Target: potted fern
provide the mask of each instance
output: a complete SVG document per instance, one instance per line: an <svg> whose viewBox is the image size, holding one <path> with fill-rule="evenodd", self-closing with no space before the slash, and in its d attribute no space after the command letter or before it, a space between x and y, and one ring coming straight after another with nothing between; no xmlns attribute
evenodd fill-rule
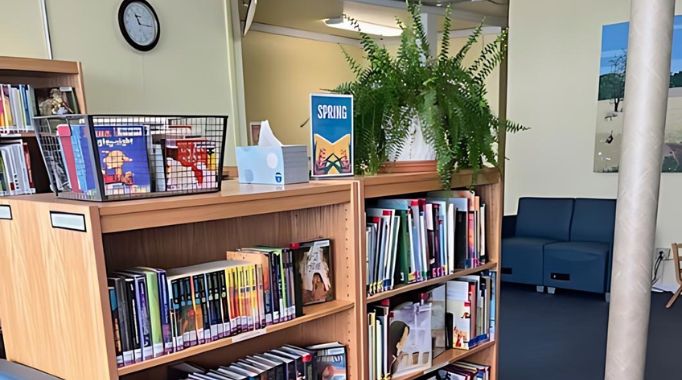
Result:
<svg viewBox="0 0 682 380"><path fill-rule="evenodd" d="M405 149L421 149L411 144L420 144L420 134L436 159L438 172L444 187L448 187L454 171L465 168L472 169L475 177L485 162L496 165L497 160L494 147L500 127L514 133L526 128L518 124L501 120L494 115L486 99L485 80L500 62L505 53L507 32L503 31L496 40L485 45L480 54L471 65L464 65L464 59L482 35L482 26L477 27L462 48L452 56L449 51L451 19L449 7L446 12L440 52L436 58L431 55L420 15L420 5L409 1L407 5L412 21L408 24L398 23L402 31L397 53L393 55L360 29L354 20L350 19L360 34L367 64L362 65L344 51L347 62L356 76L354 81L342 84L334 91L354 95L355 169L358 174L371 175L378 173L382 165L392 158L400 157Z"/></svg>

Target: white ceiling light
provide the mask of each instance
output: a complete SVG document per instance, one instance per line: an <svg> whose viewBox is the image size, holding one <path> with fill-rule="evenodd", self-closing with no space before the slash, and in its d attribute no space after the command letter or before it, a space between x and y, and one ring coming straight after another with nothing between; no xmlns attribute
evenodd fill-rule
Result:
<svg viewBox="0 0 682 380"><path fill-rule="evenodd" d="M364 21L356 20L357 23L361 31L367 34L388 37L400 36L401 32L400 28L382 25ZM324 20L325 24L330 27L350 31L357 31L350 21L342 17L332 18Z"/></svg>

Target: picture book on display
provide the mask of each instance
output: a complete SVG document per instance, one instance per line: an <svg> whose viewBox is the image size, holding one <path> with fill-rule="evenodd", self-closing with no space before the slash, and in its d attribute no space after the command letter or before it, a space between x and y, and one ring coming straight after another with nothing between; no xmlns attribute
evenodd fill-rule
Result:
<svg viewBox="0 0 682 380"><path fill-rule="evenodd" d="M166 184L165 186L167 190L207 189L216 187L217 183L217 165L216 143L206 139L196 138L170 139L164 140L165 148L164 146Z"/></svg>
<svg viewBox="0 0 682 380"><path fill-rule="evenodd" d="M142 193L147 193L151 191L150 169L147 152L147 131L145 126L139 125L130 125L126 126L96 126L95 131L97 150L101 166L105 195L118 195Z"/></svg>
<svg viewBox="0 0 682 380"><path fill-rule="evenodd" d="M420 370L430 369L432 358L431 335L431 304L406 302L390 310L387 345L390 371L394 377Z"/></svg>
<svg viewBox="0 0 682 380"><path fill-rule="evenodd" d="M294 263L296 278L302 291L302 302L304 306L312 304L334 300L333 272L332 268L331 247L329 240L318 240L310 242L292 244Z"/></svg>

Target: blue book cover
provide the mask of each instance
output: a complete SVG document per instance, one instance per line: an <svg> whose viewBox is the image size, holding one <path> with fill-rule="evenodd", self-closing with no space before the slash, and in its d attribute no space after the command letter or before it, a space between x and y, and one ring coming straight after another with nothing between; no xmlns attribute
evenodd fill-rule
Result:
<svg viewBox="0 0 682 380"><path fill-rule="evenodd" d="M71 139L77 177L79 183L79 187L82 192L87 192L96 189L96 179L91 158L89 152L89 148L87 134L87 130L85 126L75 125L71 125Z"/></svg>
<svg viewBox="0 0 682 380"><path fill-rule="evenodd" d="M318 177L349 176L353 175L353 100L352 95L326 94L311 94L311 132L312 162L312 177Z"/></svg>
<svg viewBox="0 0 682 380"><path fill-rule="evenodd" d="M96 141L106 195L120 195L140 193L147 193L151 191L151 180L147 149L147 135L145 127L140 125L131 125L127 126L95 126Z"/></svg>

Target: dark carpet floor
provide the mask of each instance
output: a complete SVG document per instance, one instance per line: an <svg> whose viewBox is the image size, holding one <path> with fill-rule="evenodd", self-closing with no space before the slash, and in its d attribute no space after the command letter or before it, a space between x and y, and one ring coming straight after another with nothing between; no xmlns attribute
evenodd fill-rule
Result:
<svg viewBox="0 0 682 380"><path fill-rule="evenodd" d="M602 380L604 375L608 313L608 305L601 296L575 292L558 291L555 295L535 293L535 287L529 287L503 284L501 295L500 336L500 380L577 380ZM682 380L682 299L670 309L664 309L671 293L652 294L646 373L645 380Z"/></svg>

